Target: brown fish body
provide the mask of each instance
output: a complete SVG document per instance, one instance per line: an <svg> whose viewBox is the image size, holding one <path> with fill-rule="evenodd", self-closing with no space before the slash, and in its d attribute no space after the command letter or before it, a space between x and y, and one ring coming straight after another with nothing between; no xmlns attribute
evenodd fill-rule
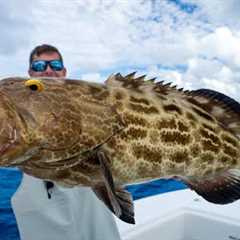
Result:
<svg viewBox="0 0 240 240"><path fill-rule="evenodd" d="M31 80L25 79L7 79L0 82L0 106L3 110L0 116L2 129L8 129L0 135L0 165L17 165L27 173L39 178L51 180L69 186L82 185L92 187L97 195L109 208L113 212L124 221L133 223L133 209L129 194L121 188L121 185L163 177L174 176L181 179L191 188L209 201L221 204L231 202L239 198L240 174L236 169L240 169L240 108L238 103L222 94L209 90L201 90L189 92L184 92L168 85L146 81L141 77L135 79L133 74L123 77L119 74L109 77L105 85L81 81L54 79ZM36 90L38 83L41 89Z"/></svg>
<svg viewBox="0 0 240 240"><path fill-rule="evenodd" d="M239 137L233 134L233 130L225 128L219 119L225 117L227 123L228 114L230 119L231 113L226 113L222 117L217 115L223 112L222 107L219 103L214 106L212 100L192 94L185 94L180 91L166 87L159 87L159 92L147 85L143 86L140 85L137 92L130 88L125 91L121 88L112 89L110 102L115 103L116 108L122 119L126 127L103 146L108 153L112 162L113 171L121 182L126 184L132 182L137 182L155 178L177 175L188 176L197 176L202 177L217 174L232 168L240 168L240 144ZM216 117L205 109L211 109L215 111ZM239 118L238 126L240 122Z"/></svg>

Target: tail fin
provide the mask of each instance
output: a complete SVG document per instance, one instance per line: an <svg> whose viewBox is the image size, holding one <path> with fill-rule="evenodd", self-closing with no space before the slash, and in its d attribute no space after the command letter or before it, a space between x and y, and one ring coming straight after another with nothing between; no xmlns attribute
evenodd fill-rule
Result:
<svg viewBox="0 0 240 240"><path fill-rule="evenodd" d="M239 199L240 199L240 170L235 169L231 169L219 175L217 175L205 178L185 177L176 177L178 178L185 182L190 188L191 189L195 191L201 196L208 201L217 204L226 204L231 203Z"/></svg>

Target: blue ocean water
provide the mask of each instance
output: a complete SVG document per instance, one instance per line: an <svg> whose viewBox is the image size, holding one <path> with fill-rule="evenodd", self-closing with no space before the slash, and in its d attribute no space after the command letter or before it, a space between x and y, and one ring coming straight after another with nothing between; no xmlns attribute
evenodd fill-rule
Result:
<svg viewBox="0 0 240 240"><path fill-rule="evenodd" d="M20 240L19 234L16 222L11 206L10 200L12 196L16 191L21 182L22 177L22 173L16 169L4 168L0 168L0 240ZM186 188L184 184L180 182L172 180L157 180L146 183L133 185L126 187L132 194L134 200L154 195L166 192L173 191Z"/></svg>
<svg viewBox="0 0 240 240"><path fill-rule="evenodd" d="M140 199L146 197L152 196L158 194L174 191L184 189L188 187L183 183L180 181L173 180L169 179L168 180L164 179L159 179L161 180L156 180L144 183L131 185L127 186L126 188L130 193L131 191L134 200Z"/></svg>
<svg viewBox="0 0 240 240"><path fill-rule="evenodd" d="M20 240L19 234L16 222L11 206L10 200L12 195L14 194L18 187L21 181L22 175L22 173L16 169L8 169L0 168L0 239L3 240Z"/></svg>

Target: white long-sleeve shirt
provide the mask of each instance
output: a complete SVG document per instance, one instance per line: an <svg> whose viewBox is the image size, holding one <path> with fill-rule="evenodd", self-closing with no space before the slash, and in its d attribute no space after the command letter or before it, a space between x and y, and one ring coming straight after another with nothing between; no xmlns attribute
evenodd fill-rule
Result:
<svg viewBox="0 0 240 240"><path fill-rule="evenodd" d="M12 206L17 222L20 234L21 240L89 240L119 240L120 237L115 220L112 214L96 196L90 188L83 187L65 188L55 184L51 191L51 197L49 200L45 185L43 181L25 174L24 173L21 185L11 200Z"/></svg>

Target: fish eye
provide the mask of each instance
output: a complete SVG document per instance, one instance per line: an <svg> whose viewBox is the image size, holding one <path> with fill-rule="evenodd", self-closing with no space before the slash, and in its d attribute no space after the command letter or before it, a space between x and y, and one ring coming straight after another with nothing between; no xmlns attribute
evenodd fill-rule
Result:
<svg viewBox="0 0 240 240"><path fill-rule="evenodd" d="M25 86L29 88L33 91L40 91L44 90L44 86L42 82L40 80L36 79L30 79L25 82Z"/></svg>

